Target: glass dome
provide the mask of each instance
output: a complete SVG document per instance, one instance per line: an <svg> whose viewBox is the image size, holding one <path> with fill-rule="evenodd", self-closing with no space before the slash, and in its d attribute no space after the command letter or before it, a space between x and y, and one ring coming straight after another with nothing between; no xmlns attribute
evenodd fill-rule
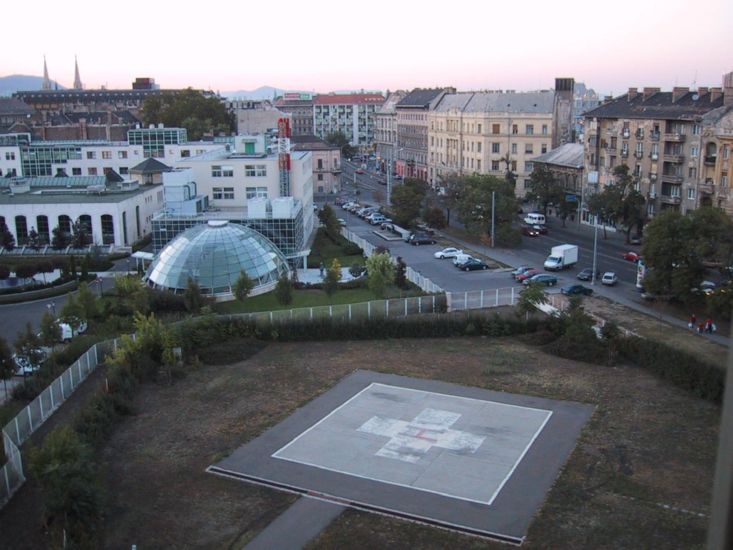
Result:
<svg viewBox="0 0 733 550"><path fill-rule="evenodd" d="M273 288L281 275L290 271L285 257L271 241L256 231L239 224L222 221L211 221L207 223L190 228L175 238L161 251L147 270L146 278L150 286L180 292L187 288L189 277L197 282L201 289L202 293L219 297L231 297L241 270L245 271L255 284L251 295L263 293Z"/></svg>

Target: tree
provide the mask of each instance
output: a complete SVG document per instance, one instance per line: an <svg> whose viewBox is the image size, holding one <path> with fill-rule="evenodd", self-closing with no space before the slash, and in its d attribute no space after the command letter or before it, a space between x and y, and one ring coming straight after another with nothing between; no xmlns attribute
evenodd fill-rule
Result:
<svg viewBox="0 0 733 550"><path fill-rule="evenodd" d="M45 357L44 353L41 349L41 344L40 340L34 331L32 326L29 321L25 327L24 331L18 336L14 345L16 350L17 355L27 358L31 365L38 367Z"/></svg>
<svg viewBox="0 0 733 550"><path fill-rule="evenodd" d="M172 93L164 93L146 98L142 106L143 119L145 124L157 124L161 123L169 127L186 127L188 140L200 140L205 133L231 133L234 129L234 118L217 96L211 95L205 95L200 91L189 88L180 92Z"/></svg>
<svg viewBox="0 0 733 550"><path fill-rule="evenodd" d="M422 202L424 198L424 194L415 186L403 184L394 188L391 195L391 201L394 219L397 224L403 227L408 227L414 224L420 214Z"/></svg>
<svg viewBox="0 0 733 550"><path fill-rule="evenodd" d="M69 294L66 302L60 312L60 317L61 321L69 325L74 332L78 329L86 318L84 308L73 294Z"/></svg>
<svg viewBox="0 0 733 550"><path fill-rule="evenodd" d="M195 314L200 312L201 308L205 305L206 301L197 282L192 278L188 277L187 287L184 292L184 303L187 310Z"/></svg>
<svg viewBox="0 0 733 550"><path fill-rule="evenodd" d="M513 186L505 180L487 175L476 175L463 178L462 188L458 202L458 213L467 230L477 236L486 236L490 232L492 207L492 192L495 193L496 202L495 209L496 240L499 245L512 243L502 243L503 238L509 240L512 234L517 232L511 230L511 225L516 216L518 205Z"/></svg>
<svg viewBox="0 0 733 550"><path fill-rule="evenodd" d="M606 185L602 191L591 196L588 202L589 211L601 219L604 224L604 239L607 238L606 223L620 226L625 229L627 244L629 240L631 231L635 226L639 232L644 224L646 202L642 194L635 189L636 181L630 173L628 165L622 164L614 168L614 182Z"/></svg>
<svg viewBox="0 0 733 550"><path fill-rule="evenodd" d="M43 315L40 322L40 338L42 345L53 348L55 344L61 340L62 334L61 328L52 314L47 310Z"/></svg>
<svg viewBox="0 0 733 550"><path fill-rule="evenodd" d="M326 231L331 237L332 239L336 239L340 233L340 225L333 209L326 203L318 212L319 221L322 223Z"/></svg>
<svg viewBox="0 0 733 550"><path fill-rule="evenodd" d="M82 257L80 264L80 277L82 281L86 281L89 277L89 255L87 254Z"/></svg>
<svg viewBox="0 0 733 550"><path fill-rule="evenodd" d="M4 221L0 226L0 245L7 250L13 250L15 247L15 239L13 235L9 230Z"/></svg>
<svg viewBox="0 0 733 550"><path fill-rule="evenodd" d="M82 223L80 218L76 218L78 219L72 224L72 242L74 247L78 249L82 249L92 242L86 226Z"/></svg>
<svg viewBox="0 0 733 550"><path fill-rule="evenodd" d="M15 366L11 351L6 340L0 335L0 377L3 381L6 399L8 395L6 381L14 376Z"/></svg>
<svg viewBox="0 0 733 550"><path fill-rule="evenodd" d="M424 217L426 223L431 227L438 229L443 229L446 225L446 219L444 214L442 210L438 207L435 207L428 209Z"/></svg>
<svg viewBox="0 0 733 550"><path fill-rule="evenodd" d="M4 264L0 264L0 280L6 280L10 275L10 268Z"/></svg>
<svg viewBox="0 0 733 550"><path fill-rule="evenodd" d="M324 290L329 297L334 294L338 288L338 284L342 277L342 272L341 265L337 258L333 260L327 271L324 279L323 286Z"/></svg>
<svg viewBox="0 0 733 550"><path fill-rule="evenodd" d="M245 270L241 270L238 278L235 284L234 291L235 298L240 301L244 301L250 293L254 287L254 283Z"/></svg>
<svg viewBox="0 0 733 550"><path fill-rule="evenodd" d="M275 289L275 295L278 302L283 305L287 305L291 303L293 299L293 285L287 273L283 273L278 280Z"/></svg>
<svg viewBox="0 0 733 550"><path fill-rule="evenodd" d="M38 250L41 245L40 241L40 237L38 233L35 228L31 228L28 234L28 246L34 250Z"/></svg>
<svg viewBox="0 0 733 550"><path fill-rule="evenodd" d="M562 227L566 227L566 222L567 218L577 212L577 202L573 201L567 201L564 196L560 202L558 206L558 214L562 221Z"/></svg>
<svg viewBox="0 0 733 550"><path fill-rule="evenodd" d="M333 132L326 135L325 141L331 145L338 146L340 149L343 157L351 159L356 153L356 149L352 147L346 135L341 132Z"/></svg>
<svg viewBox="0 0 733 550"><path fill-rule="evenodd" d="M69 238L67 233L61 230L59 226L53 227L52 234L51 245L54 250L60 250L66 248L69 244Z"/></svg>
<svg viewBox="0 0 733 550"><path fill-rule="evenodd" d="M366 261L368 278L367 279L368 288L379 298L384 298L388 285L392 284L394 277L394 267L388 253L380 253L371 255Z"/></svg>
<svg viewBox="0 0 733 550"><path fill-rule="evenodd" d="M69 258L68 267L69 273L72 277L76 278L77 272L76 262L76 258L73 254Z"/></svg>
<svg viewBox="0 0 733 550"><path fill-rule="evenodd" d="M525 319L528 319L529 313L535 311L538 305L544 304L548 301L545 290L545 286L541 283L535 282L530 282L528 286L523 289L520 294L519 299L516 306L517 314L525 316Z"/></svg>
<svg viewBox="0 0 733 550"><path fill-rule="evenodd" d="M394 273L394 282L397 287L404 290L408 289L409 285L406 276L406 272L407 266L402 257L398 257L397 262Z"/></svg>
<svg viewBox="0 0 733 550"><path fill-rule="evenodd" d="M547 210L550 203L557 204L564 198L564 191L552 172L545 164L539 163L534 165L533 171L530 177L528 190L526 194L526 198L537 203L541 208L544 215L547 216Z"/></svg>
<svg viewBox="0 0 733 550"><path fill-rule="evenodd" d="M87 321L96 318L99 312L99 308L97 296L91 291L86 282L81 282L77 293L76 300L82 313L82 318Z"/></svg>
<svg viewBox="0 0 733 550"><path fill-rule="evenodd" d="M38 273L38 269L36 264L28 263L22 263L17 265L16 265L14 269L17 277L23 279L30 279L34 277Z"/></svg>

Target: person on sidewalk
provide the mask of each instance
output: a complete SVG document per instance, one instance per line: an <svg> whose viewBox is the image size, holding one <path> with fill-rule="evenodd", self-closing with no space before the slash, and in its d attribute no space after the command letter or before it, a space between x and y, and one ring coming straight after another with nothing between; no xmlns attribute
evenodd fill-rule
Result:
<svg viewBox="0 0 733 550"><path fill-rule="evenodd" d="M708 318L705 322L705 332L709 334L712 334L713 330L713 323L711 318Z"/></svg>
<svg viewBox="0 0 733 550"><path fill-rule="evenodd" d="M693 313L692 313L687 327L694 330L697 324L697 319L695 314Z"/></svg>
<svg viewBox="0 0 733 550"><path fill-rule="evenodd" d="M705 326L703 322L702 321L698 324L697 329L697 330L699 334L703 334L704 332Z"/></svg>

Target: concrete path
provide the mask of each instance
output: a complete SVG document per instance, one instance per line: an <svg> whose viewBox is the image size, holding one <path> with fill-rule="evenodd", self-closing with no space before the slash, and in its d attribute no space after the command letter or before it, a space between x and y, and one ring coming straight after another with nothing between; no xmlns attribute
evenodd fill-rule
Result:
<svg viewBox="0 0 733 550"><path fill-rule="evenodd" d="M302 497L278 517L261 532L246 546L246 550L287 550L303 548L336 518L341 514L345 507L338 504L308 497Z"/></svg>

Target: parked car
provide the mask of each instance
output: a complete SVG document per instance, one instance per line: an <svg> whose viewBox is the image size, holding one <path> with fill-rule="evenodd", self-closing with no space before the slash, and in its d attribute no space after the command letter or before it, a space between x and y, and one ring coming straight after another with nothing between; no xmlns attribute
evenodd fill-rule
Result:
<svg viewBox="0 0 733 550"><path fill-rule="evenodd" d="M453 264L457 267L461 264L473 258L470 254L462 253L457 255L453 258Z"/></svg>
<svg viewBox="0 0 733 550"><path fill-rule="evenodd" d="M540 273L536 268L531 268L516 276L515 279L520 283L529 278Z"/></svg>
<svg viewBox="0 0 733 550"><path fill-rule="evenodd" d="M38 362L34 363L30 358L23 355L12 354L12 359L15 366L14 374L17 376L26 376L31 375L40 369L40 367L47 358L48 354L44 349L40 348L35 350L35 355L37 356Z"/></svg>
<svg viewBox="0 0 733 550"><path fill-rule="evenodd" d="M427 234L423 233L412 233L409 237L407 242L415 246L418 246L422 244L435 244L436 240L431 236Z"/></svg>
<svg viewBox="0 0 733 550"><path fill-rule="evenodd" d="M642 237L640 236L631 236L629 240L629 244L634 245L641 245L642 243Z"/></svg>
<svg viewBox="0 0 733 550"><path fill-rule="evenodd" d="M593 290L582 285L578 284L572 284L561 288L561 293L567 295L583 295L590 296L593 292Z"/></svg>
<svg viewBox="0 0 733 550"><path fill-rule="evenodd" d="M541 235L547 234L548 233L548 229L546 225L542 225L536 224L531 226L533 228L538 231Z"/></svg>
<svg viewBox="0 0 733 550"><path fill-rule="evenodd" d="M642 259L640 255L638 253L631 251L624 253L622 256L625 260L633 262L637 262Z"/></svg>
<svg viewBox="0 0 733 550"><path fill-rule="evenodd" d="M522 283L524 285L528 285L532 283L539 283L549 287L557 285L558 279L553 275L541 273L537 274L523 280Z"/></svg>
<svg viewBox="0 0 733 550"><path fill-rule="evenodd" d="M591 281L593 278L593 268L585 268L578 273L577 278L582 281ZM598 279L602 276L600 270L596 270L595 278Z"/></svg>
<svg viewBox="0 0 733 550"><path fill-rule="evenodd" d="M364 169L360 168L358 168L355 170L356 174L364 174L366 173Z"/></svg>
<svg viewBox="0 0 733 550"><path fill-rule="evenodd" d="M449 247L434 253L434 257L437 259L454 258L459 254L463 254L463 250L452 247Z"/></svg>
<svg viewBox="0 0 733 550"><path fill-rule="evenodd" d="M531 237L536 237L540 235L540 232L532 226L527 225L525 224L520 227L522 235L528 236Z"/></svg>
<svg viewBox="0 0 733 550"><path fill-rule="evenodd" d="M702 281L698 287L691 289L692 294L702 294L706 295L713 294L715 291L717 286L714 282L707 280Z"/></svg>
<svg viewBox="0 0 733 550"><path fill-rule="evenodd" d="M340 226L346 226L347 224L345 220L341 218L337 218L337 221Z"/></svg>
<svg viewBox="0 0 733 550"><path fill-rule="evenodd" d="M425 224L423 223L419 223L421 224L417 224L417 229L418 231L429 235L429 236L433 236L435 235L435 231Z"/></svg>
<svg viewBox="0 0 733 550"><path fill-rule="evenodd" d="M381 225L390 223L393 221L389 218L388 218L381 214L376 214L378 215L372 215L368 220L371 225Z"/></svg>
<svg viewBox="0 0 733 550"><path fill-rule="evenodd" d="M488 270L488 265L482 261L476 258L472 258L456 266L460 269L464 271L481 270Z"/></svg>
<svg viewBox="0 0 733 550"><path fill-rule="evenodd" d="M601 279L601 283L604 285L613 286L618 283L618 278L615 272L605 272Z"/></svg>
<svg viewBox="0 0 733 550"><path fill-rule="evenodd" d="M73 323L69 322L65 322L57 321L58 326L60 327L61 337L61 342L68 342L74 337L85 332L88 327L86 321L80 320L75 318L71 319ZM76 325L76 329L72 329L72 325Z"/></svg>
<svg viewBox="0 0 733 550"><path fill-rule="evenodd" d="M511 277L516 279L517 276L523 273L528 270L533 268L529 266L519 266L514 270L510 273Z"/></svg>

